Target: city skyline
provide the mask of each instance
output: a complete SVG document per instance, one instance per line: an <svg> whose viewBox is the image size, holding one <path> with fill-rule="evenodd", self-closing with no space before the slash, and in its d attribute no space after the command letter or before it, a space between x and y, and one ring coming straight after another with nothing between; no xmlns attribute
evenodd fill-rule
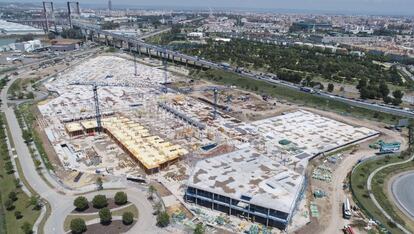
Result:
<svg viewBox="0 0 414 234"><path fill-rule="evenodd" d="M397 0L393 1L389 0L317 0L313 1L305 0L293 0L289 1L273 0L259 0L255 1L249 0L245 1L235 0L226 0L222 1L214 0L209 0L200 2L196 2L188 0L177 0L173 2L162 0L142 0L138 1L128 0L119 0L111 2L114 9L131 7L158 8L178 9L176 8L189 9L198 9L202 8L223 9L253 10L258 11L288 12L309 13L329 13L352 14L374 14L397 15L414 15L414 1L406 0ZM80 3L85 7L90 7L92 6L107 7L109 2L98 0L87 0ZM1 0L0 2L17 2L14 0ZM36 3L39 1L25 1L24 2ZM63 3L63 0L59 0L54 3Z"/></svg>

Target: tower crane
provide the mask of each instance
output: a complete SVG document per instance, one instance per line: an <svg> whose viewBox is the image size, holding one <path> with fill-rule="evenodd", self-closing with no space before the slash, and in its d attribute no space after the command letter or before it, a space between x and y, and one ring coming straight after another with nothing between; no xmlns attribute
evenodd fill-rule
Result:
<svg viewBox="0 0 414 234"><path fill-rule="evenodd" d="M201 92L208 92L212 91L213 93L213 119L215 120L217 116L218 99L219 95L219 91L231 90L231 88L229 87L211 86L200 89L191 89L193 88L182 89L178 90L183 93L184 93Z"/></svg>
<svg viewBox="0 0 414 234"><path fill-rule="evenodd" d="M167 51L165 48L163 53L162 60L162 61L164 73L164 86L163 86L161 91L165 93L169 92L168 91L167 85L168 81L168 72L167 68L168 64L167 58L168 54L167 56Z"/></svg>
<svg viewBox="0 0 414 234"><path fill-rule="evenodd" d="M102 126L101 120L101 116L99 100L98 91L98 87L115 86L126 86L128 87L130 85L120 84L115 84L103 82L86 81L84 82L79 81L77 82L70 83L70 85L75 85L92 86L93 94L94 94L94 98L95 112L96 116L97 128L98 132L101 132Z"/></svg>

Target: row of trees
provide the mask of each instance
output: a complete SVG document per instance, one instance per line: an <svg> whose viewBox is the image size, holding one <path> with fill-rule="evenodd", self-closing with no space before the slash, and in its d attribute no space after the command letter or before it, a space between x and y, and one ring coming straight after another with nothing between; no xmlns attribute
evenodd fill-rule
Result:
<svg viewBox="0 0 414 234"><path fill-rule="evenodd" d="M104 195L96 195L92 200L92 206L97 209L101 209L107 207L108 205L108 200L106 196ZM89 207L89 202L86 197L82 196L80 196L75 199L73 204L74 204L76 210L80 212L87 210ZM119 206L124 205L128 202L128 198L126 193L124 192L117 192L114 197L114 200L115 204Z"/></svg>
<svg viewBox="0 0 414 234"><path fill-rule="evenodd" d="M99 210L100 223L104 225L109 225L112 221L112 215L111 211L108 207L108 198L104 195L96 195L92 200L92 206ZM82 233L86 231L87 227L85 221L81 218L76 218L71 220L70 227L72 233ZM78 196L74 201L74 206L77 211L82 212L89 208L89 202L87 198L83 196ZM117 192L114 197L115 204L119 206L127 204L128 200L127 194L124 192ZM131 212L124 212L122 216L122 220L125 225L131 225L134 221L134 214Z"/></svg>
<svg viewBox="0 0 414 234"><path fill-rule="evenodd" d="M376 82L373 80L368 81L366 78L361 78L363 79L360 79L356 88L359 90L361 99L381 99L387 104L392 104L397 106L401 104L404 93L400 90L396 90L392 92L392 98L390 95L390 90L385 82L386 81L381 80L380 82Z"/></svg>
<svg viewBox="0 0 414 234"><path fill-rule="evenodd" d="M76 218L71 220L70 224L70 228L73 234L79 234L83 233L87 231L87 226L85 220L81 218ZM111 224L112 220L112 213L109 208L104 208L99 211L99 213L100 223L103 225L107 225ZM122 221L124 225L131 225L134 221L134 214L131 212L124 212L122 215Z"/></svg>

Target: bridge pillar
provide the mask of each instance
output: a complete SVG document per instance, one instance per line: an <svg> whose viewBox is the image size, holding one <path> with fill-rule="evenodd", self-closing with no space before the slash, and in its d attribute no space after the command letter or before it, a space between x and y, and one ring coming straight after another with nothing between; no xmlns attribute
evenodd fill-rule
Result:
<svg viewBox="0 0 414 234"><path fill-rule="evenodd" d="M100 42L100 34L98 32L97 35L98 42Z"/></svg>
<svg viewBox="0 0 414 234"><path fill-rule="evenodd" d="M187 68L188 66L188 59L185 59L185 64Z"/></svg>
<svg viewBox="0 0 414 234"><path fill-rule="evenodd" d="M105 37L105 41L107 47L109 44L108 36L106 34Z"/></svg>
<svg viewBox="0 0 414 234"><path fill-rule="evenodd" d="M148 48L147 50L148 52L149 57L151 60L151 49Z"/></svg>
<svg viewBox="0 0 414 234"><path fill-rule="evenodd" d="M137 51L138 49L139 56L141 56L141 47L139 46L137 46Z"/></svg>

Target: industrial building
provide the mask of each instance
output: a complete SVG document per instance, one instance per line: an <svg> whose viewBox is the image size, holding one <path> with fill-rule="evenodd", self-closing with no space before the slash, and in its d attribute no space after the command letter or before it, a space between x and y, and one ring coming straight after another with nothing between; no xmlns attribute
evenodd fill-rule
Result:
<svg viewBox="0 0 414 234"><path fill-rule="evenodd" d="M44 34L44 32L42 29L38 29L30 26L20 24L6 21L2 20L0 20L0 32L1 34L10 35L21 35L32 34L37 35Z"/></svg>
<svg viewBox="0 0 414 234"><path fill-rule="evenodd" d="M304 187L304 177L296 172L287 168L273 160L256 152L255 150L249 148L203 160L197 163L189 179L188 186L185 195L185 200L233 215L240 216L258 222L262 223L267 226L272 226L284 229L290 221L297 202Z"/></svg>

